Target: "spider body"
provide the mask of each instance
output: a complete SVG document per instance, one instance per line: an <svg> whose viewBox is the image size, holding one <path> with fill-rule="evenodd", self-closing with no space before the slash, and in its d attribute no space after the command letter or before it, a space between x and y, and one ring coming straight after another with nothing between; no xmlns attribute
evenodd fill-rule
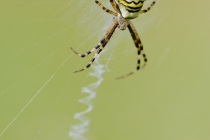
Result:
<svg viewBox="0 0 210 140"><path fill-rule="evenodd" d="M155 0L151 5L151 6L144 10L142 10L143 3L147 0L110 0L110 2L115 11L115 12L112 11L104 7L99 1L95 0L96 4L101 7L104 11L114 16L113 21L111 25L108 29L107 31L98 44L93 48L85 53L81 54L76 51L72 48L71 49L74 53L83 58L87 56L93 52L96 51L95 55L94 56L88 64L83 68L79 70L75 71L76 72L80 72L90 67L93 63L97 57L105 47L108 42L112 36L117 27L121 30L125 30L127 27L137 49L137 65L136 69L124 76L119 77L118 79L120 79L128 76L133 74L138 71L141 67L141 58L143 58L144 62L144 66L146 65L147 59L146 55L143 51L143 46L141 42L140 38L135 28L131 22L130 20L138 17L139 15L140 14L148 12L155 3Z"/></svg>

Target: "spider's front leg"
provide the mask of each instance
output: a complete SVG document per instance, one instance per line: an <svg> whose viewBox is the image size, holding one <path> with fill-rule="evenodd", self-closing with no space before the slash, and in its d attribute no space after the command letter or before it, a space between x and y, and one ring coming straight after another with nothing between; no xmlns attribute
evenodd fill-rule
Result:
<svg viewBox="0 0 210 140"><path fill-rule="evenodd" d="M99 6L106 12L112 15L117 16L117 13L114 12L110 10L105 7L97 0L95 0L95 3Z"/></svg>
<svg viewBox="0 0 210 140"><path fill-rule="evenodd" d="M155 5L156 1L154 0L148 8L140 11L140 14L145 13L151 10L151 8Z"/></svg>
<svg viewBox="0 0 210 140"><path fill-rule="evenodd" d="M115 18L112 24L109 28L104 36L98 44L98 45L91 50L83 54L81 54L75 51L75 50L71 48L73 52L77 54L77 55L81 57L85 57L91 53L92 52L96 50L97 50L97 51L94 56L88 64L83 68L79 70L75 71L75 73L78 72L80 72L90 67L101 52L104 48L112 36L114 32L118 25L118 22L116 18Z"/></svg>

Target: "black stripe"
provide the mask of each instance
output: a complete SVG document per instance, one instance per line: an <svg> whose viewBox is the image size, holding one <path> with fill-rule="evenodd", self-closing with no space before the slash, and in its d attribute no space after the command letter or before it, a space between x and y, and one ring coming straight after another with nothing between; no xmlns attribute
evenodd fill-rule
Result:
<svg viewBox="0 0 210 140"><path fill-rule="evenodd" d="M135 13L140 11L140 9L138 10L131 10L127 9L127 11L131 13Z"/></svg>
<svg viewBox="0 0 210 140"><path fill-rule="evenodd" d="M99 42L101 43L103 47L107 44L107 41L104 39L103 39Z"/></svg>
<svg viewBox="0 0 210 140"><path fill-rule="evenodd" d="M147 62L148 61L147 58L144 58L144 61Z"/></svg>
<svg viewBox="0 0 210 140"><path fill-rule="evenodd" d="M95 60L95 58L92 58L91 62L94 62Z"/></svg>
<svg viewBox="0 0 210 140"><path fill-rule="evenodd" d="M124 1L128 4L134 3L136 5L140 3L143 3L143 1L135 2L136 1L129 2L125 0ZM118 1L119 3L119 0Z"/></svg>
<svg viewBox="0 0 210 140"><path fill-rule="evenodd" d="M88 64L87 63L86 68L88 68L92 65L90 64Z"/></svg>
<svg viewBox="0 0 210 140"><path fill-rule="evenodd" d="M139 12L142 8L142 6L138 7L134 7L126 6L126 10L132 13ZM124 4L124 6L125 6L125 5Z"/></svg>
<svg viewBox="0 0 210 140"><path fill-rule="evenodd" d="M142 8L142 6L139 6L139 7L131 7L131 6L126 6L126 7L128 7L129 9L137 10ZM124 5L125 6L125 5Z"/></svg>
<svg viewBox="0 0 210 140"><path fill-rule="evenodd" d="M141 45L140 50L143 50L143 47Z"/></svg>

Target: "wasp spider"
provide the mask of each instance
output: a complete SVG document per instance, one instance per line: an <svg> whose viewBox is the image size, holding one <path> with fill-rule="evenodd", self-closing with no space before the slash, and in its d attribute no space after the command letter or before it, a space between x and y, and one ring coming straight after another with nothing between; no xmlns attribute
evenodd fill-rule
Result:
<svg viewBox="0 0 210 140"><path fill-rule="evenodd" d="M138 17L138 15L144 13L148 12L155 3L155 1L153 1L151 5L146 9L142 10L143 3L147 0L110 0L110 2L115 11L115 12L108 9L103 6L102 5L99 1L95 0L95 3L99 6L106 12L114 16L113 22L103 37L97 45L89 51L83 54L81 54L76 51L72 48L70 49L79 56L83 58L87 56L93 52L96 51L95 55L94 56L88 64L83 68L79 70L78 70L74 72L80 72L90 67L93 63L97 57L102 51L112 36L114 32L117 27L121 30L125 30L127 26L135 45L137 49L137 66L135 70L131 72L124 76L119 77L118 79L120 79L128 76L133 74L139 70L141 66L141 58L143 58L144 62L144 67L148 59L143 51L143 46L141 42L140 38L136 30L130 20Z"/></svg>

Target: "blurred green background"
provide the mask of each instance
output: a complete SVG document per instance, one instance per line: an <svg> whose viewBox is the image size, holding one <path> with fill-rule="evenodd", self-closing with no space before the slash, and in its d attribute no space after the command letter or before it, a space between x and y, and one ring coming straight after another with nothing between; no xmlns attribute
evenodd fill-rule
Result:
<svg viewBox="0 0 210 140"><path fill-rule="evenodd" d="M195 1L183 1L172 0L168 1L159 1L150 12L132 21L141 36L148 59L148 64L143 70L128 78L121 80L114 79L130 71L136 67L136 50L128 31L121 31L117 29L106 48L106 52L101 55L100 62L107 67L107 72L103 74L104 80L97 90L97 96L92 102L95 108L87 116L91 121L88 132L84 135L90 140L210 140L210 134L210 66L209 62L210 58L210 30L209 1L205 0ZM0 0L0 124L0 140L66 140L71 139L68 135L71 125L79 122L73 119L75 113L83 110L87 107L77 101L86 95L81 94L81 88L94 82L96 78L91 78L88 74L92 69L75 75L73 71L83 67L91 57L80 59L69 50L70 46L82 52L90 49L98 42L112 21L112 17L100 9L93 1L74 0L38 0L34 1L26 0ZM109 1L101 0L103 4L111 9ZM106 61L111 55L111 61Z"/></svg>

